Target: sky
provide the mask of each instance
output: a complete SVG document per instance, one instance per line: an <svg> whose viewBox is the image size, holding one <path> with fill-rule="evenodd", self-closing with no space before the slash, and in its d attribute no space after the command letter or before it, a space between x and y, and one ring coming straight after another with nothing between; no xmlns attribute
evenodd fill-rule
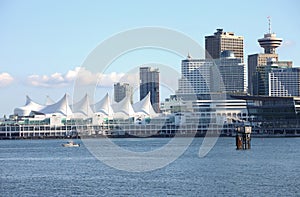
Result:
<svg viewBox="0 0 300 197"><path fill-rule="evenodd" d="M217 28L222 28L226 31L233 32L237 35L244 36L244 56L251 54L263 52L257 41L268 31L268 22L267 17L271 16L272 32L276 33L278 37L283 38L283 45L277 49L280 60L292 60L295 66L300 66L300 24L299 1L294 0L278 1L274 0L256 1L239 1L235 0L219 1L160 1L156 0L148 1L118 1L114 0L106 1L75 1L67 0L63 1L55 0L36 1L30 0L0 0L0 23L1 27L0 36L0 116L12 114L15 107L19 107L25 104L25 98L28 94L34 101L43 104L48 96L54 100L59 100L67 91L71 96L74 89L74 84L79 68L96 47L110 37L127 30L144 27L157 27L166 28L180 32L194 40L204 47L204 36L213 34ZM165 64L180 72L180 62L183 57L158 50L144 49L123 55L115 61L105 72L100 73L105 81L104 87L97 87L103 91L110 91L114 83L131 70L141 65L155 62ZM95 95L95 100L100 100L105 93L101 92ZM164 90L162 95L166 95L173 91ZM202 58L197 54L190 54L196 58Z"/></svg>

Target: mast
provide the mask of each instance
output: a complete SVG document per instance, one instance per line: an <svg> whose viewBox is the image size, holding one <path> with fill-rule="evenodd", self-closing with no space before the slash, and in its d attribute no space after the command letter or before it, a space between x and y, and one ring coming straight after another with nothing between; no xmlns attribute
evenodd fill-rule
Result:
<svg viewBox="0 0 300 197"><path fill-rule="evenodd" d="M268 21L268 31L270 35L271 33L271 17L269 16L267 17Z"/></svg>

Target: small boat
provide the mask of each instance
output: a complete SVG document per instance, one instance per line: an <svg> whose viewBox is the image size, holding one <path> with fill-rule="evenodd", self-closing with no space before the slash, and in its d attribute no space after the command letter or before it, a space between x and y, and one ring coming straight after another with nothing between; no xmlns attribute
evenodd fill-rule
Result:
<svg viewBox="0 0 300 197"><path fill-rule="evenodd" d="M72 141L67 142L69 143L62 144L63 147L78 147L81 145Z"/></svg>

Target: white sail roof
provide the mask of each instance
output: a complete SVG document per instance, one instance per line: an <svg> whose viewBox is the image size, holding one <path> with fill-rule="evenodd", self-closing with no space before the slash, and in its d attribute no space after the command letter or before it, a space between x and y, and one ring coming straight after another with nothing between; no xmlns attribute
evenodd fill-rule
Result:
<svg viewBox="0 0 300 197"><path fill-rule="evenodd" d="M133 103L133 108L136 113L141 113L145 115L151 116L155 116L156 114L156 113L153 108L150 100L150 92L149 92L146 97L145 97L140 101L134 104Z"/></svg>
<svg viewBox="0 0 300 197"><path fill-rule="evenodd" d="M90 116L94 113L93 112L90 106L89 99L88 95L86 94L80 101L72 105L72 112L73 112L75 116Z"/></svg>
<svg viewBox="0 0 300 197"><path fill-rule="evenodd" d="M36 112L43 114L60 114L64 116L70 116L72 115L72 111L68 103L67 93L66 95L65 93L64 97L57 102L51 105L48 105L42 109Z"/></svg>
<svg viewBox="0 0 300 197"><path fill-rule="evenodd" d="M108 116L112 116L114 112L112 107L111 106L110 98L108 94L108 92L104 97L103 99L98 102L94 104L93 109L95 113L101 113Z"/></svg>
<svg viewBox="0 0 300 197"><path fill-rule="evenodd" d="M54 101L49 97L51 96L47 96L46 99L45 105L51 105L55 103L55 101Z"/></svg>
<svg viewBox="0 0 300 197"><path fill-rule="evenodd" d="M26 102L24 106L20 107L14 109L14 114L20 116L29 116L32 110L33 111L38 111L45 107L44 106L37 103L33 101L32 100L29 96L26 96Z"/></svg>
<svg viewBox="0 0 300 197"><path fill-rule="evenodd" d="M126 96L124 99L119 102L112 105L112 107L114 111L115 115L113 116L119 116L123 114L124 115L129 116L133 116L135 113L133 108L131 104L131 100L130 96Z"/></svg>

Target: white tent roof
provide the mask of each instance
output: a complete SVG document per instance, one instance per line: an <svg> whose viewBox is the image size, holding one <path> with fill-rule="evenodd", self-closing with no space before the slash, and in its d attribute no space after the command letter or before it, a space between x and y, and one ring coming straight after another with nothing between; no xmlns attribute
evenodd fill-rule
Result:
<svg viewBox="0 0 300 197"><path fill-rule="evenodd" d="M111 106L110 98L108 94L108 92L103 99L98 102L94 104L93 108L95 113L100 113L110 116L112 116L114 112Z"/></svg>
<svg viewBox="0 0 300 197"><path fill-rule="evenodd" d="M69 107L67 95L66 93L63 98L57 102L51 105L49 105L40 110L36 111L39 113L46 114L60 114L66 116L68 116L72 115L72 111L70 107Z"/></svg>
<svg viewBox="0 0 300 197"><path fill-rule="evenodd" d="M93 113L93 112L90 106L89 99L88 95L86 94L80 101L72 105L72 112L73 112L75 116L81 115L86 116L92 115Z"/></svg>
<svg viewBox="0 0 300 197"><path fill-rule="evenodd" d="M24 106L20 107L14 109L14 114L20 116L29 116L32 110L33 111L38 111L45 107L44 106L37 103L33 101L32 100L29 96L26 96L26 102Z"/></svg>
<svg viewBox="0 0 300 197"><path fill-rule="evenodd" d="M48 96L47 95L45 105L51 105L55 103L55 101L54 101Z"/></svg>
<svg viewBox="0 0 300 197"><path fill-rule="evenodd" d="M128 116L133 116L135 113L133 108L131 104L131 100L130 96L126 96L124 99L119 102L112 105L112 107L114 111L115 115L117 114L115 113L118 113L117 116L122 114Z"/></svg>
<svg viewBox="0 0 300 197"><path fill-rule="evenodd" d="M156 114L156 113L153 108L151 104L150 97L150 92L149 92L146 97L145 97L140 101L134 104L133 103L133 108L136 113L141 113L145 115L151 116L155 116Z"/></svg>

